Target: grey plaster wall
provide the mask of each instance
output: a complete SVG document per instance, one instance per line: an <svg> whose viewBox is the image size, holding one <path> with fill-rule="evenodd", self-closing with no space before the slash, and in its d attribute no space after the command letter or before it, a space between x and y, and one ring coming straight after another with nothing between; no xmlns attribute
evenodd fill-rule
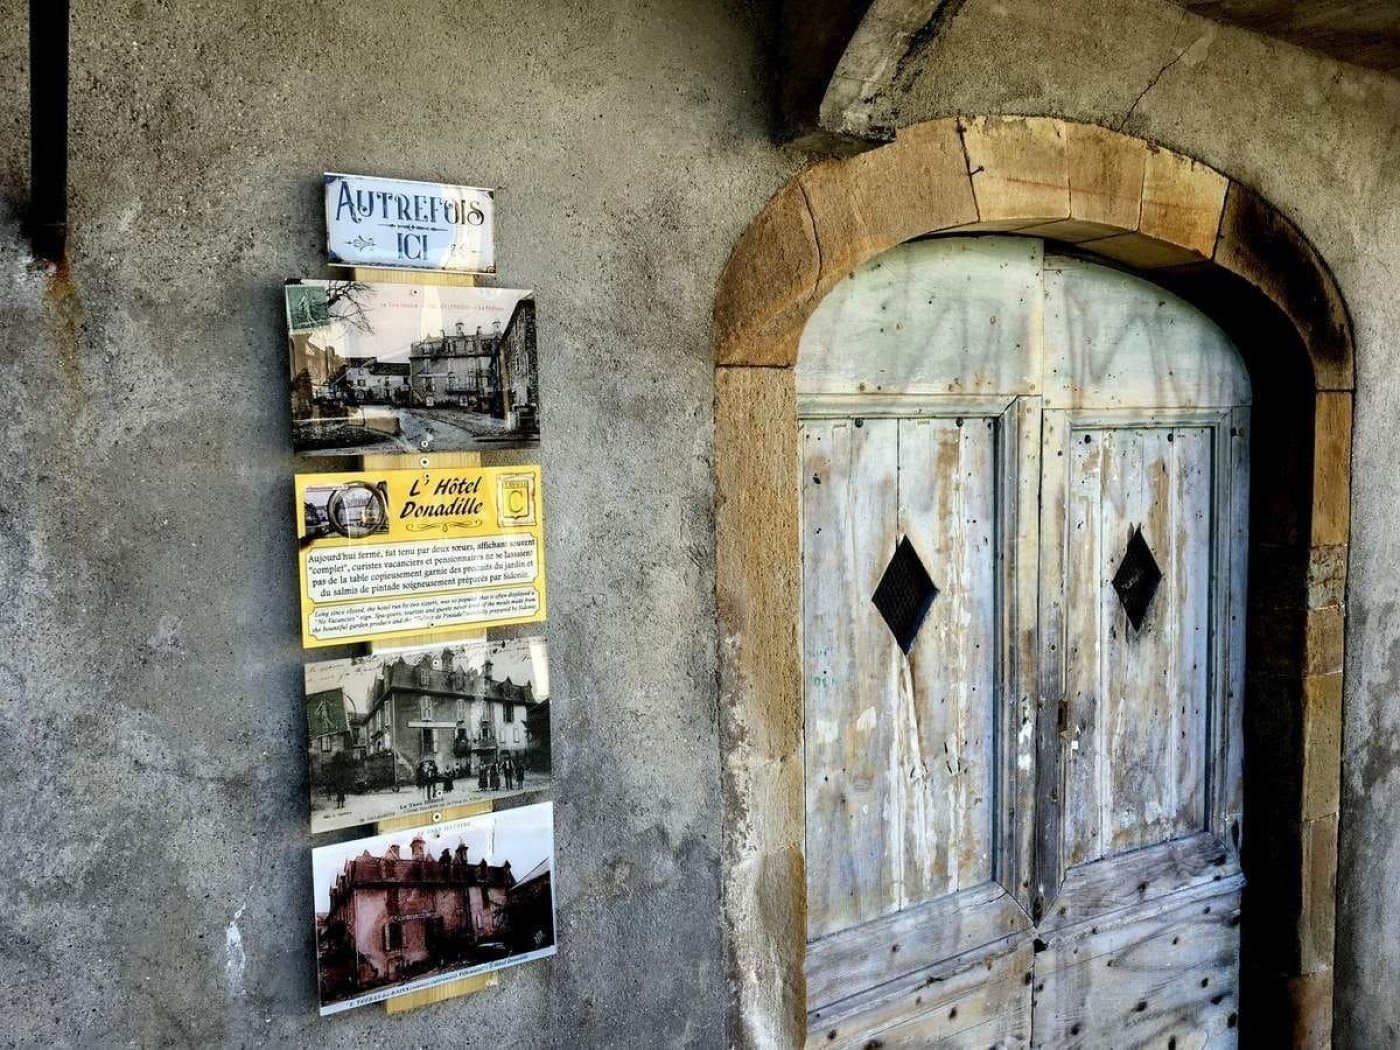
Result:
<svg viewBox="0 0 1400 1050"><path fill-rule="evenodd" d="M1339 884L1336 1045L1366 1048L1400 1044L1400 759L1400 463L1395 454L1395 418L1400 399L1400 303L1395 279L1400 252L1400 82L1234 29L1222 28L1159 0L968 0L914 60L883 104L895 124L963 113L1007 113L1063 116L1113 127L1197 157L1258 190L1296 221L1334 270L1353 317L1358 356Z"/></svg>
<svg viewBox="0 0 1400 1050"><path fill-rule="evenodd" d="M226 0L74 0L71 270L56 275L31 266L15 224L27 187L26 28L21 0L0 2L0 397L0 823L0 1045L575 1047L722 1046L727 988L719 909L720 823L715 699L709 314L717 275L738 233L799 162L769 144L762 21L738 0L257 3ZM337 169L498 185L500 283L538 290L554 678L560 957L504 974L497 990L393 1019L370 1007L324 1021L316 1019L294 567L290 456L279 282L323 273L318 173Z"/></svg>
<svg viewBox="0 0 1400 1050"><path fill-rule="evenodd" d="M712 612L710 301L718 273L739 231L802 160L769 144L762 21L740 0L262 3L74 0L71 270L56 274L32 267L16 225L26 190L24 5L0 0L0 448L7 453L0 512L0 1042L20 1046L722 1046L727 981L719 919L719 807ZM332 168L499 185L501 283L536 288L540 303L556 715L561 956L505 975L497 991L390 1020L372 1007L320 1022L314 1004L290 492L279 282L322 272L316 173ZM966 0L897 85L888 109L898 123L957 113L1045 113L1108 124L1195 155L1260 190L1298 222L1334 268L1355 318L1359 362L1339 935L1338 1045L1370 1048L1400 1040L1400 666L1400 466L1392 452L1400 323L1400 88L1396 82L1203 21L1159 0Z"/></svg>

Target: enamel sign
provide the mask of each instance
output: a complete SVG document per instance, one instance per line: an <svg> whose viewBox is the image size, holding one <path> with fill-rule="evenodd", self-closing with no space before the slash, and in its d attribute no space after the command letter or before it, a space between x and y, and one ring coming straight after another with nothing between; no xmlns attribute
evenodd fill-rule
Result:
<svg viewBox="0 0 1400 1050"><path fill-rule="evenodd" d="M494 274L494 190L427 182L386 179L326 172L324 180L328 259L333 266L396 267Z"/></svg>

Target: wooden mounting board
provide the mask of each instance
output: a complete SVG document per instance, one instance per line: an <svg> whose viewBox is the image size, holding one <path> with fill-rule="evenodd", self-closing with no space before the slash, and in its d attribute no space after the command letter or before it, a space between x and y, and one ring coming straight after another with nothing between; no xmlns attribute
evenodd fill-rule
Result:
<svg viewBox="0 0 1400 1050"><path fill-rule="evenodd" d="M384 1011L390 1015L475 993L499 985L499 975L495 972L473 976L393 997L384 1001ZM362 470L469 467L481 467L481 454L473 452L395 455L379 454L359 457ZM477 282L474 275L434 271L421 271L372 268L353 268L353 280L371 283L412 283L475 288ZM459 641L486 640L486 631L445 630L396 639L392 648L414 647L446 640ZM488 813L494 809L490 800L445 808L431 816L433 824ZM379 834L419 826L425 818L420 814L377 822L376 830Z"/></svg>

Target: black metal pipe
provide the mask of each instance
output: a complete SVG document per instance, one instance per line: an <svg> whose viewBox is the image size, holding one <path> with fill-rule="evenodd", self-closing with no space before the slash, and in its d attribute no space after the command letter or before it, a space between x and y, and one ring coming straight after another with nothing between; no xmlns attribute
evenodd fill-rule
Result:
<svg viewBox="0 0 1400 1050"><path fill-rule="evenodd" d="M29 11L30 46L31 188L29 225L32 248L36 257L58 262L65 257L67 231L68 92L69 88L69 0L30 0Z"/></svg>

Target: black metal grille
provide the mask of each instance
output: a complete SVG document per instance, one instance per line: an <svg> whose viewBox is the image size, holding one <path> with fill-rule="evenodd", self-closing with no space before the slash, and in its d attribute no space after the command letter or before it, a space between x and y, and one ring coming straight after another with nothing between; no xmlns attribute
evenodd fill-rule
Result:
<svg viewBox="0 0 1400 1050"><path fill-rule="evenodd" d="M1162 573L1139 527L1135 527L1131 535L1125 553L1113 579L1112 584L1134 629L1140 631L1145 618L1162 578Z"/></svg>
<svg viewBox="0 0 1400 1050"><path fill-rule="evenodd" d="M907 537L901 539L872 597L872 601L894 636L902 651L907 655L938 591Z"/></svg>

